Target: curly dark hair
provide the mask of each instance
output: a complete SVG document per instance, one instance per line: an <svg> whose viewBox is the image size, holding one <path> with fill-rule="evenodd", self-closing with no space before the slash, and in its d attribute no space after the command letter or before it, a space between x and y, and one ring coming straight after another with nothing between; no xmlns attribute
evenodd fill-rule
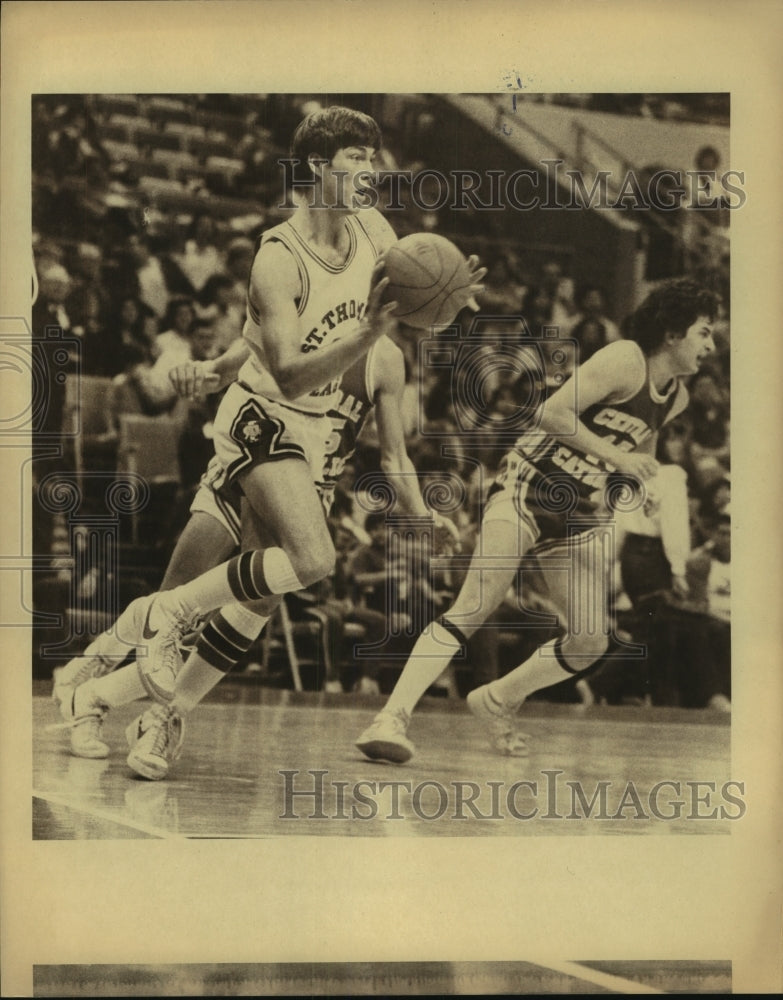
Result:
<svg viewBox="0 0 783 1000"><path fill-rule="evenodd" d="M291 142L290 153L292 159L300 161L294 165L293 184L306 182L312 178L306 165L309 156L315 155L331 162L338 150L351 146L367 146L378 150L381 145L380 128L372 117L362 112L334 105L310 114L297 126Z"/></svg>
<svg viewBox="0 0 783 1000"><path fill-rule="evenodd" d="M628 339L636 341L646 355L652 354L663 345L667 334L671 333L683 338L687 330L700 316L706 316L710 322L715 321L719 300L716 294L690 278L678 278L661 283L651 292L631 316L627 333Z"/></svg>

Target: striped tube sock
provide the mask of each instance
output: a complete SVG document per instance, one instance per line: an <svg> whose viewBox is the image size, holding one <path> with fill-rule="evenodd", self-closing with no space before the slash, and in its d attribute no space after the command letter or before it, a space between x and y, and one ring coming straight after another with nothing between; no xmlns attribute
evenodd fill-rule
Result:
<svg viewBox="0 0 783 1000"><path fill-rule="evenodd" d="M258 615L239 605L229 605L216 614L201 632L194 651L188 659L179 674L175 685L174 702L175 708L181 713L190 712L206 695L235 665L249 649L269 619Z"/></svg>
<svg viewBox="0 0 783 1000"><path fill-rule="evenodd" d="M129 703L147 696L148 692L141 680L135 661L102 677L93 679L77 688L77 698L88 691L93 694L104 704L109 707L118 707Z"/></svg>
<svg viewBox="0 0 783 1000"><path fill-rule="evenodd" d="M246 602L301 589L305 586L298 578L288 557L281 548L273 547L266 549L246 552L208 571L192 581L168 592L166 596L178 602L189 613L199 612L203 614L237 601Z"/></svg>

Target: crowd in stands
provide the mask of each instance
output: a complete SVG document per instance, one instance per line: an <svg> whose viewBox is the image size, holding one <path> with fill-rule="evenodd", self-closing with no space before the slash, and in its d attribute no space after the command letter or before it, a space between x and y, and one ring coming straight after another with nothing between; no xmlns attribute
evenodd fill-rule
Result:
<svg viewBox="0 0 783 1000"><path fill-rule="evenodd" d="M161 566L173 546L172 523L184 523L191 496L212 453L211 428L218 399L189 404L177 398L168 379L169 368L183 360L215 358L240 336L245 316L245 291L258 235L281 217L277 155L307 106L301 99L264 97L40 98L33 103L33 225L37 296L32 315L34 339L56 327L75 345L71 372L109 380L108 425L116 427L122 413L169 417L178 439L179 521L165 516L158 546ZM691 271L721 295L723 306L716 327L717 351L705 369L691 380L691 407L660 438L660 502L617 530L621 588L613 597L617 627L630 640L647 643L651 653L641 666L630 659L588 680L545 693L545 697L727 707L730 699L729 639L730 535L728 260L702 257ZM368 514L352 488L362 472L378 470L377 439L371 419L339 487L331 522L339 557L333 577L289 601L295 618L319 622L320 670L313 683L334 690L387 691L415 638L409 623L432 618L459 586L459 573L441 567L436 573L407 557L388 562L383 516ZM410 453L426 487L465 483L465 502L451 513L470 553L482 500L505 446L495 441L494 429L527 399L531 410L562 379L563 369L545 352L528 358L518 344L520 366L496 370L483 387L482 407L460 388L458 369L421 367L415 339L402 337L409 375L403 411ZM520 317L534 337L550 326L578 345L567 361L585 360L606 344L623 336L623 317L613 314L610 289L575 285L566 259L521 257L506 243L498 243L482 260L489 270L478 316L461 315L463 325L488 317L483 333L470 349L491 356L501 336L522 330ZM456 677L460 694L522 661L528 647L546 639L535 619L522 628L518 604L512 594L504 611L509 627L479 630ZM37 553L56 551L57 518L39 507L34 518ZM54 435L65 419L65 391L53 386L44 429ZM66 448L59 459L37 453L36 476L70 466ZM358 659L350 654L356 641L372 646L388 645L389 657Z"/></svg>

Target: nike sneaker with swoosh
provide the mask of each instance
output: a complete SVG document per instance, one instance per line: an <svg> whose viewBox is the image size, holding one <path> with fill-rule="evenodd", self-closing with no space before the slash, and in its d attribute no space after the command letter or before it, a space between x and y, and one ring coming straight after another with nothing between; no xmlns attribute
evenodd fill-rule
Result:
<svg viewBox="0 0 783 1000"><path fill-rule="evenodd" d="M172 707L158 704L153 706L129 725L126 729L126 737L130 750L127 760L128 766L136 773L150 780L160 780L166 777L171 763L179 757L184 737L184 720Z"/></svg>
<svg viewBox="0 0 783 1000"><path fill-rule="evenodd" d="M155 595L148 595L136 599L129 604L110 629L105 631L89 644L82 655L71 659L67 664L53 671L53 687L52 696L65 720L69 722L73 719L70 707L74 692L79 685L90 679L106 675L121 665L135 647L143 642L142 635L147 614Z"/></svg>
<svg viewBox="0 0 783 1000"><path fill-rule="evenodd" d="M142 628L142 638L146 645L146 652L143 646L137 653L137 665L142 683L152 698L165 705L173 698L175 680L184 662L180 650L186 636L193 632L200 620L200 615L186 612L170 599L168 591L154 596L149 605Z"/></svg>

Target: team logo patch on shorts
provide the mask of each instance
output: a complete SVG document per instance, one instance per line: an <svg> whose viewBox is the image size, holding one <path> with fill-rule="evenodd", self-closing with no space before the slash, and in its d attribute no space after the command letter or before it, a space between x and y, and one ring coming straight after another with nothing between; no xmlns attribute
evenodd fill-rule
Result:
<svg viewBox="0 0 783 1000"><path fill-rule="evenodd" d="M231 438L242 454L227 466L228 478L233 478L237 473L255 463L273 461L293 457L306 459L305 449L295 440L291 431L281 419L266 412L256 399L251 399L241 407L232 424L230 434Z"/></svg>
<svg viewBox="0 0 783 1000"><path fill-rule="evenodd" d="M240 430L241 435L246 442L255 443L260 440L262 433L261 427L257 421L251 420L244 424Z"/></svg>

